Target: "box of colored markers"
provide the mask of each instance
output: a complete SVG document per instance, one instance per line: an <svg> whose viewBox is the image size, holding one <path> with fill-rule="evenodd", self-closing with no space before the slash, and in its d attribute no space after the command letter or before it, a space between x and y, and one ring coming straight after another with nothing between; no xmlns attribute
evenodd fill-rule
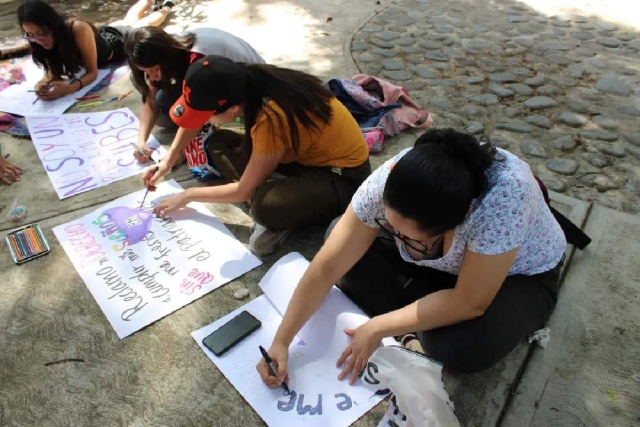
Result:
<svg viewBox="0 0 640 427"><path fill-rule="evenodd" d="M38 224L31 224L13 231L6 236L6 240L9 247L12 258L17 265L34 259L50 252L50 247Z"/></svg>

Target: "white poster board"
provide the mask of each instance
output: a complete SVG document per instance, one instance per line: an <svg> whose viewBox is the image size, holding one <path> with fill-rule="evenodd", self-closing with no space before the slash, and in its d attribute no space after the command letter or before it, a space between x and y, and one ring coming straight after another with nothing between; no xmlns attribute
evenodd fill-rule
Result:
<svg viewBox="0 0 640 427"><path fill-rule="evenodd" d="M98 70L98 74L96 80L75 92L51 101L35 100L38 99L34 92L29 92L29 90L34 90L35 86L44 75L44 71L38 68L32 60L27 60L22 65L22 69L25 76L26 80L20 84L16 84L12 85L0 92L0 111L22 116L61 115L75 103L77 102L77 98L84 96L88 92L110 73L111 70L105 69ZM76 77L81 76L86 72L82 71Z"/></svg>
<svg viewBox="0 0 640 427"><path fill-rule="evenodd" d="M53 231L76 269L119 337L124 338L260 265L261 261L240 243L220 221L202 204L194 202L164 221L150 213L159 200L184 190L172 180L158 185L157 191L148 195L144 206L139 209L146 189L118 199L75 221L55 227Z"/></svg>
<svg viewBox="0 0 640 427"><path fill-rule="evenodd" d="M336 378L341 371L335 363L350 340L343 331L344 327L355 328L367 321L368 317L339 290L334 287L325 301L301 331L290 347L288 367L290 395L286 395L283 389L270 389L263 384L255 367L261 357L259 344L268 349L274 337L292 294L309 263L299 253L292 253L279 260L259 283L265 294L209 325L192 333L192 337L211 360L269 426L348 426L366 413L384 397L364 387L360 378L354 386L350 386L347 379L340 381ZM261 327L219 358L202 344L203 339L244 310L252 314L262 323ZM374 372L365 372L363 380L375 382Z"/></svg>
<svg viewBox="0 0 640 427"><path fill-rule="evenodd" d="M128 107L112 111L31 117L27 117L26 120L33 143L57 194L62 199L139 174L152 163L141 164L133 156L134 150L131 144L137 144L139 128L139 120ZM157 150L152 157L158 162L167 152L152 135L147 145Z"/></svg>

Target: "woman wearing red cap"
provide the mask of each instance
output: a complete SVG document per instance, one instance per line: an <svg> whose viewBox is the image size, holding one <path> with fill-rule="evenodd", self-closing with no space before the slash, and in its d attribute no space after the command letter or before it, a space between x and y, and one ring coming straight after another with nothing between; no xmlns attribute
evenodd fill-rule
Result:
<svg viewBox="0 0 640 427"><path fill-rule="evenodd" d="M192 65L187 72L182 96L170 111L172 119L183 129L198 128L203 122L226 123L242 116L245 126L245 136L219 149L229 155L232 171L224 177L234 182L220 186L190 189L160 202L154 212L163 217L193 201L214 203L251 201L251 214L257 226L249 242L253 250L260 254L270 253L295 228L328 223L345 210L356 190L371 172L368 156L368 149L357 123L349 112L316 77L301 72L269 65L236 63L224 57L208 56ZM144 174L145 185L152 187L170 170L178 155L170 150L166 159ZM285 178L269 180L277 171Z"/></svg>

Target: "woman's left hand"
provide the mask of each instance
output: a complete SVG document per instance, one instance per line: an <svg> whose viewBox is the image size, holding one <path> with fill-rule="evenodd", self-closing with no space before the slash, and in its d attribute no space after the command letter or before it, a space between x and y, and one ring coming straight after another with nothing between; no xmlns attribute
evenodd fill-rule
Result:
<svg viewBox="0 0 640 427"><path fill-rule="evenodd" d="M37 92L38 98L42 100L53 100L65 96L74 91L70 85L65 82L61 81L51 81L41 92Z"/></svg>
<svg viewBox="0 0 640 427"><path fill-rule="evenodd" d="M164 219L171 213L176 211L186 206L189 202L186 196L186 191L167 198L163 200L154 208L153 212L158 216Z"/></svg>
<svg viewBox="0 0 640 427"><path fill-rule="evenodd" d="M342 380L351 373L350 385L354 385L359 375L363 371L367 364L369 358L380 345L382 337L378 336L373 327L373 322L370 320L356 329L345 329L344 332L353 338L351 342L344 351L337 362L338 369L344 365L343 371L339 374L338 379Z"/></svg>

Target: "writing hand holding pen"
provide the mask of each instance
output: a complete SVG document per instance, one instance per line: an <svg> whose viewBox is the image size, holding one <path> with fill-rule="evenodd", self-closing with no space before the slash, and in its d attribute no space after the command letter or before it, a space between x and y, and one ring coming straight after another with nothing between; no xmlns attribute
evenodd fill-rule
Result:
<svg viewBox="0 0 640 427"><path fill-rule="evenodd" d="M287 372L288 356L288 345L275 341L274 341L267 353L269 357L274 365L275 371L269 365L263 355L256 367L263 382L270 388L277 388L281 387L289 381L289 376Z"/></svg>
<svg viewBox="0 0 640 427"><path fill-rule="evenodd" d="M138 162L142 163L146 163L152 161L156 163L152 156L154 149L147 146L146 143L142 144L136 144L132 142L130 143L134 150L134 156Z"/></svg>

